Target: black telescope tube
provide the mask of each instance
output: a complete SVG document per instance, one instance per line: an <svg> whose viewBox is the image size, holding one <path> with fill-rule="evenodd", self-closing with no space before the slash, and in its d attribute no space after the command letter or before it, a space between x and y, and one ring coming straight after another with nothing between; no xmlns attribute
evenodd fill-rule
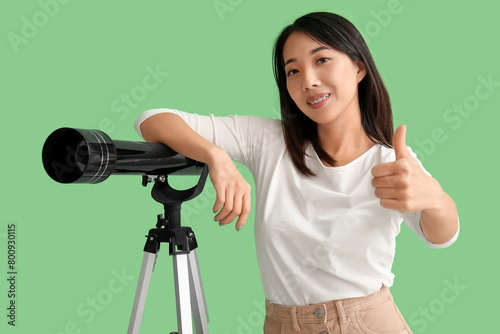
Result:
<svg viewBox="0 0 500 334"><path fill-rule="evenodd" d="M42 151L42 161L47 174L54 180L61 183L98 183L103 181L112 174L161 175L177 174L190 175L200 175L203 164L178 154L162 143L154 143L127 141L114 141L102 131L70 128L60 128L51 133L45 142Z"/></svg>

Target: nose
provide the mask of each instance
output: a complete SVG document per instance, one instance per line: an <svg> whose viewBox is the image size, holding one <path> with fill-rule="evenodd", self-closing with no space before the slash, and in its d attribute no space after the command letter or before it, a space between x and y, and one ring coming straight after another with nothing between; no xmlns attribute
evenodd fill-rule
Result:
<svg viewBox="0 0 500 334"><path fill-rule="evenodd" d="M314 70L310 69L304 69L303 72L303 82L302 84L304 92L317 87L318 87L322 84Z"/></svg>

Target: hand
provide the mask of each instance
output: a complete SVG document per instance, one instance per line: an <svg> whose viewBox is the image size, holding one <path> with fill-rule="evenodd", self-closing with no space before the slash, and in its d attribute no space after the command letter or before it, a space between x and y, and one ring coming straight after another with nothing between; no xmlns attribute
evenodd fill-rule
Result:
<svg viewBox="0 0 500 334"><path fill-rule="evenodd" d="M219 148L209 164L209 174L213 185L216 191L217 196L215 204L213 208L213 213L218 212L214 218L215 221L219 221L219 225L225 225L230 223L237 217L239 217L236 223L235 227L238 231L245 225L251 209L251 187L242 176L227 153Z"/></svg>
<svg viewBox="0 0 500 334"><path fill-rule="evenodd" d="M443 190L437 181L424 172L417 161L411 155L406 145L406 125L401 125L396 130L393 140L393 144L396 156L396 161L379 164L372 168L373 179L372 184L375 188L375 194L380 200L381 207L398 210L403 213L408 212L415 212L427 209L436 209L439 205L439 198Z"/></svg>

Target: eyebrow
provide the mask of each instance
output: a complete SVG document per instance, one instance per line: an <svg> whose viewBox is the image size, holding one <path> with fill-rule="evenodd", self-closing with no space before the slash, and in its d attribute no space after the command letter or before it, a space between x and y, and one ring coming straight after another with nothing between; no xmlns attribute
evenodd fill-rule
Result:
<svg viewBox="0 0 500 334"><path fill-rule="evenodd" d="M321 46L317 48L310 51L310 54L311 56L321 51L327 49L325 50L330 50L332 49L326 46ZM297 61L297 59L296 58L292 58L288 60L287 60L284 65L285 67L289 64Z"/></svg>

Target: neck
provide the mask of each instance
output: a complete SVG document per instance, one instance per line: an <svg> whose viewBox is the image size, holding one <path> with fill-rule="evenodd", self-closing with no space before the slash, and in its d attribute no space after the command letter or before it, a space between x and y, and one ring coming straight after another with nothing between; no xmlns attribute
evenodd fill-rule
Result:
<svg viewBox="0 0 500 334"><path fill-rule="evenodd" d="M338 120L331 124L318 125L318 136L321 147L331 156L337 161L337 165L340 166L347 164L361 155L376 144L371 140L365 132L362 126L360 112L351 114L353 116L348 119Z"/></svg>

